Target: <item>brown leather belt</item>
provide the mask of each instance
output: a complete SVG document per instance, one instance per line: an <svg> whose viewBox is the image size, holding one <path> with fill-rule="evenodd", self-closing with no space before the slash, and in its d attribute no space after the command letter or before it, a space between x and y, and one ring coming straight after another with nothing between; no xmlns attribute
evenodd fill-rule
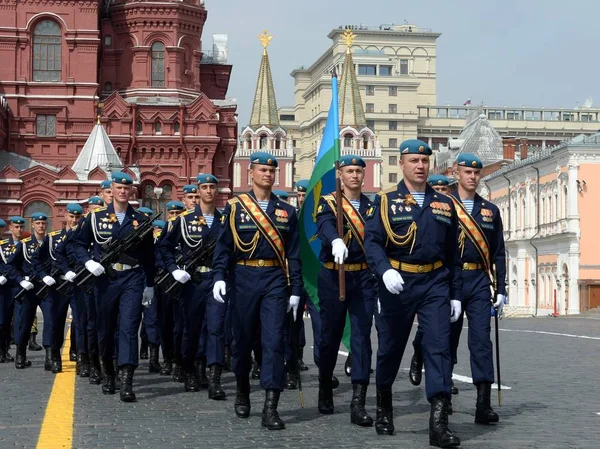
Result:
<svg viewBox="0 0 600 449"><path fill-rule="evenodd" d="M428 273L435 270L440 269L443 265L443 261L439 260L431 264L412 264L398 261L390 258L389 261L392 267L397 270L406 272L419 274Z"/></svg>
<svg viewBox="0 0 600 449"><path fill-rule="evenodd" d="M345 271L351 272L362 271L368 269L368 266L366 262L361 263L343 264L344 270ZM339 266L337 263L331 262L325 262L323 266L327 269L333 270L337 270Z"/></svg>
<svg viewBox="0 0 600 449"><path fill-rule="evenodd" d="M462 264L462 270L465 271L484 270L484 265L480 263L470 263L466 262Z"/></svg>
<svg viewBox="0 0 600 449"><path fill-rule="evenodd" d="M248 260L238 260L236 263L239 265L254 267L273 267L280 266L279 260L275 259L250 259Z"/></svg>

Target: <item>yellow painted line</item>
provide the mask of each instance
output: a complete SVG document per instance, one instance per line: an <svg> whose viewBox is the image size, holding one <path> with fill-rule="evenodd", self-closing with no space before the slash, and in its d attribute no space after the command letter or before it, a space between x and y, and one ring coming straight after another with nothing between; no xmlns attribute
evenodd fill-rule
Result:
<svg viewBox="0 0 600 449"><path fill-rule="evenodd" d="M45 449L72 448L73 440L74 401L75 397L75 382L76 378L75 369L75 362L69 361L70 335L72 329L70 325L65 338L65 344L62 351L63 369L62 373L56 374L53 385L44 416L41 429L36 449Z"/></svg>

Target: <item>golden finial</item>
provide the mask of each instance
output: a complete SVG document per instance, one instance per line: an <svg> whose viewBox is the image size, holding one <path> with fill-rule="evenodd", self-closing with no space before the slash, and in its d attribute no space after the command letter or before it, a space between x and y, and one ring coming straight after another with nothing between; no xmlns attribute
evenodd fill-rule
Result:
<svg viewBox="0 0 600 449"><path fill-rule="evenodd" d="M268 33L267 30L263 30L262 34L258 36L264 49L264 53L266 53L266 49L270 44L270 42L273 38L273 36Z"/></svg>
<svg viewBox="0 0 600 449"><path fill-rule="evenodd" d="M357 35L352 32L349 28L346 28L344 32L341 36L347 47L347 52L350 53L350 49Z"/></svg>
<svg viewBox="0 0 600 449"><path fill-rule="evenodd" d="M99 115L97 115L97 124L100 125L101 123L101 116Z"/></svg>

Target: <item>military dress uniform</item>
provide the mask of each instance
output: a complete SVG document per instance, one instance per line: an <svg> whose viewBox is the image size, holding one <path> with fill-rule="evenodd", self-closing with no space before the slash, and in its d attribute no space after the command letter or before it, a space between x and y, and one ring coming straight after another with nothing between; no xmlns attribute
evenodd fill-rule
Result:
<svg viewBox="0 0 600 449"><path fill-rule="evenodd" d="M115 394L115 372L112 362L115 345L115 333L118 325L118 365L124 373L120 392L122 401L127 402L136 401L132 388L134 370L138 365L138 332L140 325L143 303L152 300L155 271L155 260L153 248L152 235L148 234L145 240L121 255L119 261L107 267L98 268L107 244L115 240L120 240L136 230L148 217L136 211L129 204L121 223L115 211L113 202L107 206L94 210L78 225L79 229L74 240L73 248L79 263L83 264L96 278L95 297L96 303L99 351L104 370L104 382L102 389L105 394ZM112 183L130 185L134 182L130 176L121 172L112 172ZM88 252L92 244L92 255Z"/></svg>
<svg viewBox="0 0 600 449"><path fill-rule="evenodd" d="M394 434L392 395L392 386L396 378L416 313L424 330L423 343L426 383L426 395L432 406L430 422L430 444L437 444L439 438L444 445L455 446L460 441L447 430L447 407L450 396L451 380L450 326L451 300L461 300L461 273L456 240L458 225L456 214L450 198L437 192L426 184L423 202L420 206L402 179L395 189L377 194L374 206L367 213L365 248L369 266L380 276L379 289L380 310L376 317L379 346L377 356L376 380L377 388L377 408L376 429L379 434ZM432 151L426 143L418 140L408 140L400 146L401 155L431 155ZM393 270L399 272L404 282L403 290L398 295L390 293L385 284L386 273L394 274Z"/></svg>
<svg viewBox="0 0 600 449"><path fill-rule="evenodd" d="M338 234L336 204L338 199L334 193L320 198L316 216L317 226L317 234L322 244L320 259L323 265L318 277L318 289L322 334L320 350L319 379L319 412L330 415L334 410L331 381L344 331L347 316L349 311L351 327L352 368L351 377L353 388L353 396L351 406L351 422L363 426L372 426L373 420L365 411L366 392L369 383L372 353L371 340L371 328L373 320L373 310L377 297L377 283L366 262L364 242L365 230L364 216L372 207L371 201L362 193L357 209L344 194L342 202L344 227L343 236ZM338 265L333 261L332 248L341 243L347 250L347 257L344 263L346 294L344 302L339 300L339 284ZM340 160L339 167L353 166L366 167L365 163L359 156L345 155Z"/></svg>
<svg viewBox="0 0 600 449"><path fill-rule="evenodd" d="M140 328L140 338L141 342L139 359L148 359L148 352L149 340L147 330L147 325L148 311L146 307L142 315L142 320ZM154 325L156 330L158 329L157 316L157 311L149 311L150 316L149 325L152 329ZM137 209L138 212L142 213L148 217L152 217L153 213L153 210L147 207L143 206ZM157 301L153 301L153 306L157 309ZM159 268L159 263L157 259L157 271ZM149 364L149 369L151 369L152 363ZM150 333L154 332L150 329Z"/></svg>
<svg viewBox="0 0 600 449"><path fill-rule="evenodd" d="M264 211L252 190L228 201L223 216L213 262L216 299L222 298L218 291L226 280L231 288L230 305L232 310L233 348L233 370L237 379L236 414L240 417L248 417L250 410L250 390L249 377L251 366L251 345L259 322L261 327L262 361L260 383L266 394L262 417L262 425L272 430L283 429L285 425L278 415L277 408L280 393L284 388L284 330L288 305L295 303L297 308L302 286L297 215L292 206L279 200L272 192ZM268 153L258 151L250 156L250 164L277 167L277 159Z"/></svg>
<svg viewBox="0 0 600 449"><path fill-rule="evenodd" d="M15 282L9 279L7 266L6 265L16 248L16 244L11 235L8 239L4 239L0 241L0 363L11 362L15 360L8 352L11 336L11 327L14 311L14 297L20 288ZM20 223L25 223L23 217L11 217L8 221Z"/></svg>

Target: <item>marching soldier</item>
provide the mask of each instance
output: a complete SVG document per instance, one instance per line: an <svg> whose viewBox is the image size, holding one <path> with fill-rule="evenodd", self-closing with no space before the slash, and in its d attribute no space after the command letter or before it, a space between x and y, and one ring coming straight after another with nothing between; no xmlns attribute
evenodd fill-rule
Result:
<svg viewBox="0 0 600 449"><path fill-rule="evenodd" d="M102 199L105 205L107 206L112 203L113 199L113 194L111 186L111 180L103 180L105 181L101 181L99 188L100 188L98 196Z"/></svg>
<svg viewBox="0 0 600 449"><path fill-rule="evenodd" d="M233 366L237 384L235 411L239 418L248 418L251 409L249 376L251 368L251 346L259 320L261 327L261 339L263 352L260 383L266 394L261 424L271 430L284 429L285 423L280 419L277 409L280 393L284 388L284 330L287 312L293 309L295 317L302 292L302 286L297 217L293 206L279 200L272 192L278 162L274 156L265 152L255 152L250 157L249 177L252 181L252 191L230 200L225 209L213 262L215 284L213 290L215 300L224 303L228 283L231 288L232 328L234 333Z"/></svg>
<svg viewBox="0 0 600 449"><path fill-rule="evenodd" d="M141 341L139 358L143 360L148 359L148 350L149 342L148 335L146 327L147 315L146 311L144 309L142 317L142 322L140 328L140 339ZM147 207L142 206L137 209L138 212L142 213L148 217L152 217L153 213L153 210ZM155 292L158 299L158 293L156 290ZM154 301L153 304L157 303L157 301ZM156 315L155 319L158 319ZM150 325L152 328L152 323ZM152 315L152 311L150 314Z"/></svg>
<svg viewBox="0 0 600 449"><path fill-rule="evenodd" d="M377 295L377 287L375 279L366 262L364 243L365 230L363 217L372 206L370 201L361 191L366 165L362 158L354 155L345 155L340 158L338 175L341 179L343 192L341 199L332 194L321 197L317 211L317 234L322 243L320 258L324 268L319 273L318 288L322 334L319 370L319 412L325 414L333 414L334 410L332 387L331 381L348 313L351 324L352 370L351 375L353 390L351 405L351 422L360 426L372 426L373 421L365 409L366 395L369 382L372 353L371 342L371 329L373 318L373 311ZM346 284L346 295L344 301L340 301L338 264L344 264ZM336 201L342 201L344 228L344 235L339 235L336 225L337 221Z"/></svg>
<svg viewBox="0 0 600 449"><path fill-rule="evenodd" d="M451 381L450 321L456 321L460 315L461 281L460 260L457 253L458 223L452 202L449 197L438 193L427 184L431 147L419 140L407 140L400 145L400 164L404 178L394 190L377 194L374 206L367 213L365 247L368 264L380 277L378 313L376 317L379 343L376 368L377 404L376 430L378 434L392 435L394 431L392 397L392 386L395 381L416 312L424 332L423 339L427 399L431 404L429 431L430 445L442 447L460 446L460 441L448 428L448 409Z"/></svg>
<svg viewBox="0 0 600 449"><path fill-rule="evenodd" d="M122 240L137 229L148 218L134 210L129 203L132 192L133 179L123 172L112 172L112 186L113 202L106 207L97 209L89 214L81 224L73 245L77 259L92 274L98 278L95 294L97 314L99 349L105 372L104 383L102 387L103 394L115 394L115 372L112 362L114 348L115 331L119 325L118 365L122 372L122 382L120 390L120 399L124 402L132 402L136 400L132 386L134 371L138 364L138 341L137 334L140 324L143 304L147 304L153 301L155 265L151 233L143 242L121 254L118 262L106 267L97 262L102 259L104 246L109 242ZM93 254L89 255L90 244L93 248Z"/></svg>

